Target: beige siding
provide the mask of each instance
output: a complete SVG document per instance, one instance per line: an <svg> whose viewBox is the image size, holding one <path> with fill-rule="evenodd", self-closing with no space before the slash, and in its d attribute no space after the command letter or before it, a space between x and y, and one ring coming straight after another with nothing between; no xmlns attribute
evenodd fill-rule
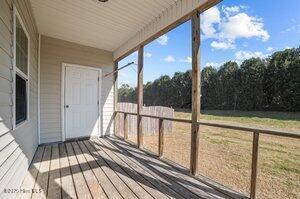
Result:
<svg viewBox="0 0 300 199"><path fill-rule="evenodd" d="M20 185L34 154L38 144L37 121L37 57L38 35L34 20L32 17L30 4L28 0L1 0L0 3L0 166L0 198L14 198L15 194L5 194L3 189L17 189ZM12 14L13 4L15 5L23 21L30 36L30 56L29 97L30 95L29 108L29 121L16 130L12 130L13 122L13 83L12 64L13 52L12 48L13 34Z"/></svg>
<svg viewBox="0 0 300 199"><path fill-rule="evenodd" d="M65 41L45 36L42 36L41 45L41 94L40 98L41 106L41 143L62 141L61 108L61 79L62 63L68 63L102 68L102 74L105 74L113 70L113 63L112 52L110 52ZM106 78L102 78L101 93L102 126L102 132L109 135L112 131L111 121L113 113L113 88L112 75Z"/></svg>

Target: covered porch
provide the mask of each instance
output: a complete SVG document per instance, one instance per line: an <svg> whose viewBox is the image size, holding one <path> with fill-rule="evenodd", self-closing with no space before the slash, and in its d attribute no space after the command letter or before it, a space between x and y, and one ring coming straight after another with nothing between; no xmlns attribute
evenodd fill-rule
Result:
<svg viewBox="0 0 300 199"><path fill-rule="evenodd" d="M78 140L57 144L43 145L39 146L24 181L20 189L21 192L17 198L120 198L155 198L159 199L164 198L247 198L240 194L226 188L203 177L197 178L189 175L186 169L173 163L158 159L154 155L139 149L125 141L115 137L107 137L87 140Z"/></svg>
<svg viewBox="0 0 300 199"><path fill-rule="evenodd" d="M200 14L218 4L221 0L171 0L157 1L147 0L143 1L133 0L88 0L84 1L34 0L27 1L5 0L1 2L1 19L7 35L1 44L1 54L5 59L5 63L0 63L5 70L1 71L5 84L0 101L4 106L0 110L2 122L0 127L1 151L1 170L0 197L21 198L232 198L256 198L259 139L262 134L300 139L298 133L210 122L200 119L201 96L200 61ZM191 80L192 84L191 97L191 119L182 119L145 114L145 110L143 95L144 47L169 31L190 20L191 22ZM244 195L199 174L200 129L203 125L246 132L251 136L251 167L249 195ZM118 64L121 60L135 51L138 51L137 72L137 100L135 113L118 110L118 72L122 66ZM166 121L182 123L190 126L188 167L184 167L164 158L164 142L166 135L164 125ZM16 44L15 31L17 27L23 31L27 50L24 54L29 57L24 65L28 73L22 85L24 95L21 101L24 112L24 122L16 125L15 78L21 75L16 74L15 48ZM145 149L145 133L143 127L143 117L157 120L157 153L153 154ZM132 144L128 139L129 116L136 116L136 144ZM122 126L123 137L118 137L120 130L115 127Z"/></svg>

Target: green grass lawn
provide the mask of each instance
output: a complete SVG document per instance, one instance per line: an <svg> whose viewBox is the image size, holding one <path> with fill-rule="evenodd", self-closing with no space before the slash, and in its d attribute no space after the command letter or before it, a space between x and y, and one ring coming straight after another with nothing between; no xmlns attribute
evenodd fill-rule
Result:
<svg viewBox="0 0 300 199"><path fill-rule="evenodd" d="M251 111L228 111L210 110L206 110L201 112L201 118L207 120L219 121L233 123L240 123L246 125L253 125L257 127L277 128L287 130L295 131L300 133L300 112L273 112ZM175 117L179 118L190 119L191 115L190 110L183 109L181 110L176 110Z"/></svg>

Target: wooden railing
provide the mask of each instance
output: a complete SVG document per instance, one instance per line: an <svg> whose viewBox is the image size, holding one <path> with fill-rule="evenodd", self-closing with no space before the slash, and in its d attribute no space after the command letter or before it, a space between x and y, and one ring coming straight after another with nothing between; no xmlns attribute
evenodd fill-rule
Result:
<svg viewBox="0 0 300 199"><path fill-rule="evenodd" d="M267 134L277 136L293 138L300 139L300 133L296 133L292 132L276 130L261 128L250 127L239 125L224 124L210 121L201 120L197 122L198 127L200 125L216 127L242 131L247 132L253 132L252 151L252 159L250 189L250 198L253 199L256 197L256 190L257 172L258 158L259 138L260 134ZM140 117L146 117L156 119L158 119L159 125L158 149L158 155L160 158L163 156L164 134L163 124L165 120L175 122L189 123L192 124L192 120L187 119L173 118L163 117L150 115L140 114ZM137 116L138 114L136 113L120 111L116 111L116 115L118 113L124 114L124 139L128 139L128 126L127 115L133 115Z"/></svg>

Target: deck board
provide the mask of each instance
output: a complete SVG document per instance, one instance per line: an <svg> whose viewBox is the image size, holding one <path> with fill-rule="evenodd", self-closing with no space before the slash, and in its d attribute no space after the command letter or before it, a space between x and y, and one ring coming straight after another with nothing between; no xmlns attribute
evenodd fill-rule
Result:
<svg viewBox="0 0 300 199"><path fill-rule="evenodd" d="M159 174L172 181L173 185L176 189L185 194L184 197L193 198L211 198L220 197L224 198L226 195L219 193L213 189L189 176L179 172L171 166L155 158L150 156L143 152L135 148L131 147L128 143L122 142L116 139L114 143L115 143L120 147L124 148L136 158L140 159L140 161L145 163L149 167L154 170L156 170ZM202 189L197 188L201 185Z"/></svg>
<svg viewBox="0 0 300 199"><path fill-rule="evenodd" d="M112 150L115 150L115 153L133 168L141 174L143 175L143 177L153 184L157 189L158 190L165 194L167 197L172 198L183 198L181 195L171 188L170 183L164 179L159 176L155 173L146 167L137 160L132 157L131 154L126 154L126 151L124 152L112 145L111 146Z"/></svg>
<svg viewBox="0 0 300 199"><path fill-rule="evenodd" d="M69 163L70 163L71 171L74 181L74 183L78 199L79 198L85 198L87 199L92 198L89 188L86 182L76 157L74 152L73 149L71 142L67 143L66 142L66 147L68 155Z"/></svg>
<svg viewBox="0 0 300 199"><path fill-rule="evenodd" d="M201 193L201 195L198 195L194 192L189 189L189 184L186 183L188 182L181 183L182 179L178 178L179 176L174 175L169 171L173 168L169 166L160 161L160 160L153 158L153 162L150 156L149 159L146 154L136 148L130 147L128 144L119 142L116 139L115 145L124 149L136 159L137 159L146 167L168 182L171 188L173 189L184 198L213 198L212 196L199 189L198 189Z"/></svg>
<svg viewBox="0 0 300 199"><path fill-rule="evenodd" d="M109 178L117 189L118 189L119 193L125 198L137 198L136 196L128 186L120 177L114 169L109 166L109 165L102 155L103 153L102 149L97 149L95 145L90 141L85 141L86 145L94 157L97 161L99 165L99 166L103 167L104 171Z"/></svg>
<svg viewBox="0 0 300 199"><path fill-rule="evenodd" d="M73 177L71 173L70 165L69 164L68 157L65 145L63 143L59 145L59 153L60 157L59 158L60 164L61 184L61 188L62 198L76 198L76 194Z"/></svg>
<svg viewBox="0 0 300 199"><path fill-rule="evenodd" d="M107 198L106 195L103 190L89 165L86 161L86 160L77 142L72 142L72 145L76 155L77 159L86 181L93 198L105 199Z"/></svg>
<svg viewBox="0 0 300 199"><path fill-rule="evenodd" d="M90 140L74 140L71 142L41 146L37 149L35 156L21 187L24 189L44 190L42 192L34 193L27 192L23 194L18 194L17 198L102 198L117 199L126 198L154 198L158 199L175 198L233 198L231 195L226 194L218 189L192 177L185 173L177 167L171 165L141 150L122 140L115 138L94 138ZM237 195L234 198L243 198Z"/></svg>
<svg viewBox="0 0 300 199"><path fill-rule="evenodd" d="M36 182L34 187L34 191L32 194L32 199L39 199L46 198L47 191L48 185L48 181L50 166L51 154L51 150L52 146L49 145L45 147L45 149L40 167Z"/></svg>
<svg viewBox="0 0 300 199"><path fill-rule="evenodd" d="M50 169L49 182L47 196L48 199L60 199L61 197L61 191L60 186L61 188L60 170L59 155L59 151L58 144L54 144L52 147L52 152L50 164Z"/></svg>
<svg viewBox="0 0 300 199"><path fill-rule="evenodd" d="M101 156L105 159L108 164L117 174L135 194L138 198L143 198L148 199L153 198L150 194L145 191L138 183L125 172L125 168L118 162L114 161L105 151L105 148L101 146L101 145L98 139L94 140L93 141L94 144L93 144L98 151L102 150L101 151Z"/></svg>
<svg viewBox="0 0 300 199"><path fill-rule="evenodd" d="M25 199L30 198L31 198L32 193L31 191L34 187L38 173L39 173L40 166L44 151L44 146L42 146L38 148L31 164L20 188L22 190L27 190L23 193L18 193L17 197Z"/></svg>
<svg viewBox="0 0 300 199"><path fill-rule="evenodd" d="M155 198L159 199L162 198L166 198L164 195L157 190L155 188L151 183L143 178L138 172L131 168L128 164L124 162L110 150L106 148L105 144L107 143L100 141L100 143L104 145L103 149L110 157L110 158L122 167L123 170L136 182L147 192L148 192L146 196L143 196L143 198Z"/></svg>
<svg viewBox="0 0 300 199"><path fill-rule="evenodd" d="M96 161L87 148L83 142L84 141L79 141L78 143L88 163L92 169L97 179L102 186L108 198L113 199L121 199L122 197L109 179L104 172L102 168L98 165Z"/></svg>

